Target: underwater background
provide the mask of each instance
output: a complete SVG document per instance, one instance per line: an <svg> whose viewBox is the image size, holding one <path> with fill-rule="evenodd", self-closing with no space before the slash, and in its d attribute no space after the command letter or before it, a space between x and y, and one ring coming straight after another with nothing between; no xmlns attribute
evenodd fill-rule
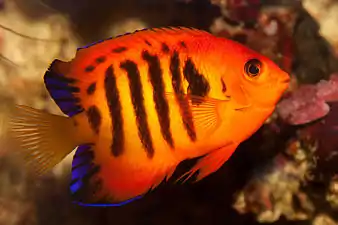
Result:
<svg viewBox="0 0 338 225"><path fill-rule="evenodd" d="M338 50L338 0L116 0L0 0L0 225L149 225L245 225L262 224L329 225L338 224ZM251 138L241 144L229 161L224 164L221 169L197 183L174 184L174 180L191 166L193 160L182 163L168 183L164 183L144 198L122 207L102 208L83 207L72 204L69 195L70 166L73 154L69 156L51 172L38 179L26 175L21 159L15 155L15 149L7 138L6 123L14 103L27 105L56 114L62 114L45 89L42 77L47 68L54 59L69 60L73 58L78 47L103 39L139 29L164 26L185 26L206 30L215 35L233 39L271 58L293 77L290 87L277 107L275 112Z"/></svg>

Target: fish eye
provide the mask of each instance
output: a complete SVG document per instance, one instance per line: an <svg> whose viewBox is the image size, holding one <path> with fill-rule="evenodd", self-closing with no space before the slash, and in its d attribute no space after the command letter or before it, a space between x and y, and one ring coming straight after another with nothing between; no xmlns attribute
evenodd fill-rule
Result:
<svg viewBox="0 0 338 225"><path fill-rule="evenodd" d="M262 68L262 64L260 60L256 59L249 59L245 64L244 68L245 72L248 76L252 78L257 76L260 75Z"/></svg>

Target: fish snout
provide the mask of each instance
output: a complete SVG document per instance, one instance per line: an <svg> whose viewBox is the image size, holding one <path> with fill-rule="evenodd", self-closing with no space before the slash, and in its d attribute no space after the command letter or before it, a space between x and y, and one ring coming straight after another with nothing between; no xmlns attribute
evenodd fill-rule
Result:
<svg viewBox="0 0 338 225"><path fill-rule="evenodd" d="M290 83L290 79L291 79L289 74L285 72L283 72L278 80L280 84L281 83L284 84L288 84Z"/></svg>
<svg viewBox="0 0 338 225"><path fill-rule="evenodd" d="M285 90L289 87L291 78L290 77L288 73L284 72L282 72L277 80L277 86L282 87L279 89Z"/></svg>

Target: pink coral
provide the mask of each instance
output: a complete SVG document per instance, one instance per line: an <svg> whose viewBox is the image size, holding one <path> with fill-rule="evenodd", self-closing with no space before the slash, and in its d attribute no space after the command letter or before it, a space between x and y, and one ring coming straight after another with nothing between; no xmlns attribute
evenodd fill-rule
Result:
<svg viewBox="0 0 338 225"><path fill-rule="evenodd" d="M306 84L307 85L302 85L296 90L280 102L277 107L277 112L282 119L286 122L290 124L295 125L305 124L316 120L324 117L330 112L330 108L327 102L333 102L338 101L338 74L332 74L329 80L322 80L318 83L314 85Z"/></svg>
<svg viewBox="0 0 338 225"><path fill-rule="evenodd" d="M318 92L317 90L317 94L318 98L322 98L323 99L327 102L333 102L338 101L338 74L332 74L329 81L323 80L322 80L316 85Z"/></svg>

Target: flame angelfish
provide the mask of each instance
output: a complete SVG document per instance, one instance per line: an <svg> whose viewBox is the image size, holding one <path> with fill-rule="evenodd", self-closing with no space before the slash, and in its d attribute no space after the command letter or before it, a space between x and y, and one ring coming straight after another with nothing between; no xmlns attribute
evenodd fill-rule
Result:
<svg viewBox="0 0 338 225"><path fill-rule="evenodd" d="M19 145L31 166L38 175L51 169L72 151L76 149L72 165L72 178L70 189L75 202L83 205L100 206L119 205L127 203L143 195L171 176L178 164L184 160L197 157L202 157L183 177L188 177L198 171L197 181L219 169L232 154L240 143L250 137L263 123L273 111L277 102L289 84L289 76L269 59L233 41L224 38L216 37L205 31L189 28L188 27L147 29L109 39L78 49L76 56L71 62L65 62L55 59L44 75L45 85L50 95L66 116L53 115L43 111L25 106L16 106L11 119L11 133Z"/></svg>

